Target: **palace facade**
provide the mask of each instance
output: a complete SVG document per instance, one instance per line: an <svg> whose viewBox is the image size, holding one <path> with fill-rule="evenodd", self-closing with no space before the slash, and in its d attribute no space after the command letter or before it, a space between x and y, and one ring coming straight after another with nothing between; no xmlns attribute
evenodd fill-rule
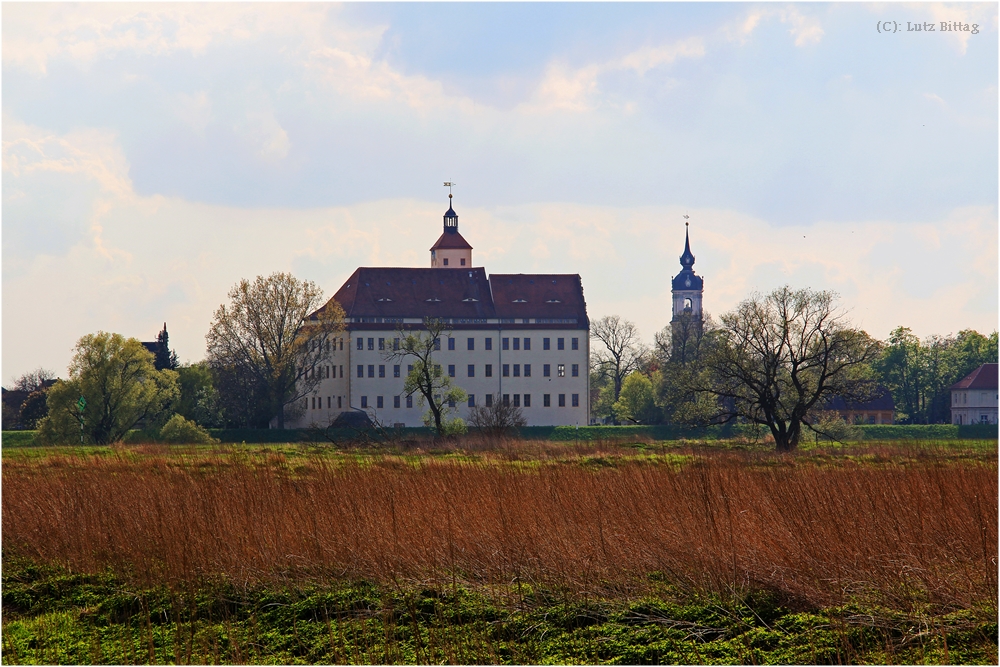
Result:
<svg viewBox="0 0 1000 667"><path fill-rule="evenodd" d="M347 411L364 411L384 425L421 426L427 409L416 395L407 395L402 390L408 371L407 360L390 358L402 330L423 330L425 318L435 318L448 324L433 357L453 383L467 392L469 400L456 407L458 416L467 419L470 408L503 400L521 408L528 425L587 425L589 417L589 320L579 274L487 274L485 268L473 266L471 246L458 231L458 215L449 204L441 236L431 248L431 268L358 267L331 299L344 307L347 331L337 340L328 363L319 369L323 380L305 401L303 415L287 422L290 428L328 425Z"/></svg>

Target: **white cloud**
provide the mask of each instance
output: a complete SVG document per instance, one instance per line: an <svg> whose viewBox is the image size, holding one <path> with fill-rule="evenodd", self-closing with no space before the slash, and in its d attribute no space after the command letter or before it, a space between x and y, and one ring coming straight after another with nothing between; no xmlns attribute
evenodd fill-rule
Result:
<svg viewBox="0 0 1000 667"><path fill-rule="evenodd" d="M591 110L599 104L599 79L604 76L626 72L642 77L652 70L671 64L681 58L702 58L705 54L704 42L699 36L653 47L643 47L630 52L623 56L598 63L592 63L575 68L558 61L550 62L530 101L519 105L518 110L523 113L531 113L559 111L582 112ZM635 109L634 101L624 105L625 110L630 113Z"/></svg>
<svg viewBox="0 0 1000 667"><path fill-rule="evenodd" d="M794 44L799 47L819 43L825 33L817 17L803 15L795 6L788 6L782 7L772 6L770 7L755 7L751 9L741 18L723 27L722 31L729 39L742 45L747 43L753 33L763 20L776 17L781 23L790 24L789 34L794 38Z"/></svg>

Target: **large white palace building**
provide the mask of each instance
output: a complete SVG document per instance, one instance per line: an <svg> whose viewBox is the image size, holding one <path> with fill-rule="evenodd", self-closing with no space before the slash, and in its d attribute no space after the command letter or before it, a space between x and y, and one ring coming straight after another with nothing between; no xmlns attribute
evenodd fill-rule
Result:
<svg viewBox="0 0 1000 667"><path fill-rule="evenodd" d="M491 274L472 264L472 247L458 231L458 216L450 205L444 216L444 231L431 250L431 268L359 267L332 297L346 312L346 331L337 341L329 363L321 369L323 380L306 400L304 414L288 423L288 427L327 426L344 412L362 410L387 425L421 426L427 409L416 395L406 395L402 389L408 372L407 361L389 358L400 329L422 329L425 318L443 319L449 329L443 335L433 361L469 395L466 404L456 406L459 416L466 418L471 407L505 400L520 407L529 425L587 425L589 414L589 321L579 274Z"/></svg>

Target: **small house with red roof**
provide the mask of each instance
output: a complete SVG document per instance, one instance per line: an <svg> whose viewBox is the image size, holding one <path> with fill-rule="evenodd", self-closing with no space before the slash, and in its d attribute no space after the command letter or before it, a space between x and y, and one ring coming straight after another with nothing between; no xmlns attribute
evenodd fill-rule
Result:
<svg viewBox="0 0 1000 667"><path fill-rule="evenodd" d="M998 388L998 363L987 363L979 367L951 387L952 400L951 407L952 423L960 425L967 424L998 424L998 398L1000 394Z"/></svg>

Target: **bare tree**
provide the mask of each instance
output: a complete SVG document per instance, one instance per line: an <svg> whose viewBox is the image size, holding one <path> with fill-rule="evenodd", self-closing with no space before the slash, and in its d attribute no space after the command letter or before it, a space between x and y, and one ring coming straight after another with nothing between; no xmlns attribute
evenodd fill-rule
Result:
<svg viewBox="0 0 1000 667"><path fill-rule="evenodd" d="M17 391L23 391L29 393L42 389L57 376L51 371L40 367L34 370L25 373L15 380L12 388Z"/></svg>
<svg viewBox="0 0 1000 667"><path fill-rule="evenodd" d="M330 358L332 338L344 330L344 311L333 299L321 307L323 293L312 281L301 281L287 273L275 273L267 277L259 276L252 283L244 279L229 292L230 303L218 308L206 338L208 345L208 362L220 379L219 392L231 394L223 397L223 401L244 408L257 417L255 426L266 425L266 421L276 417L278 428L284 428L286 409L311 392L323 377L321 363ZM246 403L251 396L253 405Z"/></svg>
<svg viewBox="0 0 1000 667"><path fill-rule="evenodd" d="M500 401L495 401L491 406L480 405L473 408L469 414L469 423L478 430L485 440L494 443L498 443L516 434L517 429L525 426L527 422L521 409L508 402Z"/></svg>
<svg viewBox="0 0 1000 667"><path fill-rule="evenodd" d="M769 427L779 451L790 451L798 445L804 425L814 430L807 418L810 412L821 407L827 398L838 394L848 400L864 401L869 399L874 384L868 380L869 364L878 354L878 343L862 331L850 328L845 315L834 307L835 294L827 291L793 290L786 286L763 296L756 293L721 318L722 328L706 360L712 383L708 390L721 399L725 419L739 418Z"/></svg>
<svg viewBox="0 0 1000 667"><path fill-rule="evenodd" d="M410 360L414 361L404 383L404 392L408 395L417 394L421 401L429 407L428 423L432 422L437 436L449 435L453 426L465 424L459 420L446 421L449 411L454 408L456 403L465 399L467 395L461 388L452 385L449 377L442 373L441 365L434 363L434 352L440 349L441 335L447 331L447 326L442 320L427 318L424 322L425 331L407 331L401 328L397 331L400 339L398 349L394 341L392 349L387 349L384 356L388 360Z"/></svg>
<svg viewBox="0 0 1000 667"><path fill-rule="evenodd" d="M604 317L591 324L590 336L603 344L604 348L593 351L592 363L597 371L612 380L614 388L614 401L619 399L624 379L632 372L640 369L647 351L640 339L638 330L634 324L615 315Z"/></svg>

